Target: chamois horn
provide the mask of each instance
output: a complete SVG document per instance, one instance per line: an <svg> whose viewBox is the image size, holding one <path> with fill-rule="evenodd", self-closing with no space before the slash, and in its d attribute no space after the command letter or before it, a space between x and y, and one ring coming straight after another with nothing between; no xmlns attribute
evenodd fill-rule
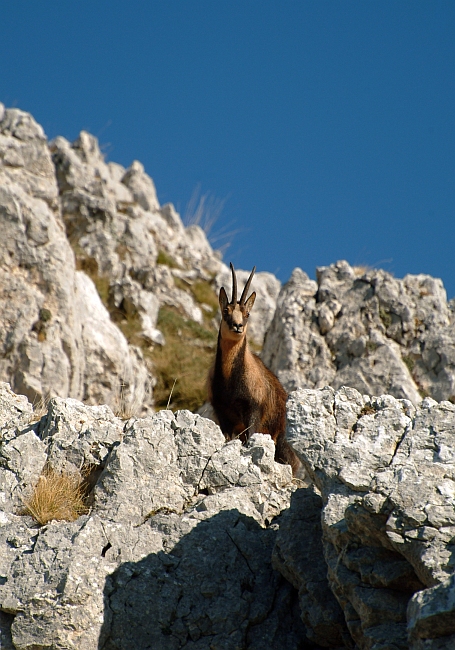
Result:
<svg viewBox="0 0 455 650"><path fill-rule="evenodd" d="M256 269L256 266L254 266L246 284L243 290L239 304L243 305L246 299L252 279Z"/></svg>
<svg viewBox="0 0 455 650"><path fill-rule="evenodd" d="M235 272L232 262L230 265L232 273L232 294L231 303L232 305L236 305L237 301L237 284Z"/></svg>

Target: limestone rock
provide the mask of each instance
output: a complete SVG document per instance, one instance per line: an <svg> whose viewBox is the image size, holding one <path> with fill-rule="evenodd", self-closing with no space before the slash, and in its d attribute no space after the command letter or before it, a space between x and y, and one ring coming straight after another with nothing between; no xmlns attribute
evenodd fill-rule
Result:
<svg viewBox="0 0 455 650"><path fill-rule="evenodd" d="M83 273L76 273L74 254L68 242L60 210L59 196L54 167L43 130L30 115L16 109L3 110L3 118L0 122L0 220L3 244L0 250L0 303L3 326L0 333L0 379L9 381L13 388L37 404L52 396L71 397L92 402L99 400L115 406L121 392L123 402L129 409L135 404L151 405L151 387L153 383L140 353L130 347L103 307L91 282ZM86 160L93 164L96 159L96 151L90 138L83 136L79 144ZM96 180L72 176L67 183L80 183L97 198ZM126 187L112 181L111 193L129 192ZM149 303L149 311L155 310L155 319L158 306Z"/></svg>
<svg viewBox="0 0 455 650"><path fill-rule="evenodd" d="M86 406L76 400L55 398L33 432L37 443L27 449L27 456L8 456L25 475L25 467L42 459L59 470L71 471L86 464L98 468L90 512L69 523L53 521L38 529L30 517L18 516L9 491L0 514L0 636L6 647L21 649L52 647L71 650L169 648L250 647L258 650L274 648L300 649L304 646L305 628L300 619L295 589L271 567L271 552L276 538L280 513L287 508L294 486L290 467L274 463L274 445L270 437L256 434L245 448L237 441L227 443L216 424L192 413L163 411L151 417L122 422L106 407ZM4 458L9 445L29 434L22 418L30 407L3 386L0 401L10 442L0 447Z"/></svg>
<svg viewBox="0 0 455 650"><path fill-rule="evenodd" d="M85 362L81 344L81 318L75 308L74 257L66 237L56 201L58 195L52 163L43 131L28 114L12 109L6 111L0 126L0 218L3 244L0 249L0 302L3 326L0 333L0 377L9 381L13 388L36 402L50 394L81 396Z"/></svg>
<svg viewBox="0 0 455 650"><path fill-rule="evenodd" d="M298 390L291 394L288 404L288 439L321 494L322 500L322 537L330 587L343 610L349 632L359 648L408 647L405 610L409 609L412 648L439 647L439 637L453 633L445 624L430 626L433 592L424 590L435 587L440 593L440 621L446 620L443 607L455 610L451 597L452 583L448 581L453 574L455 523L454 507L455 485L455 405L426 398L416 409L410 401L387 396L369 398L350 388L334 389L327 387L321 390ZM436 645L421 645L422 638L434 638ZM300 532L301 544L306 543L305 532Z"/></svg>
<svg viewBox="0 0 455 650"><path fill-rule="evenodd" d="M42 128L31 115L18 109L6 109L0 103L0 173L2 177L2 185L8 184L19 185L27 195L42 200L55 210L57 206L58 192L55 182L55 172L48 150L46 137Z"/></svg>
<svg viewBox="0 0 455 650"><path fill-rule="evenodd" d="M140 349L129 345L119 328L115 326L102 302L91 279L84 272L76 272L76 299L80 312L84 316L82 322L82 340L85 354L84 401L89 404L110 404L120 415L139 415L150 410L152 401L153 378L149 373Z"/></svg>
<svg viewBox="0 0 455 650"><path fill-rule="evenodd" d="M267 334L262 355L264 361L278 376L288 390L299 388L321 388L325 385L330 385L337 389L344 385L352 386L364 394L375 395L386 393L418 403L425 394L440 400L455 399L455 321L441 281L425 275L407 276L400 281L384 271L350 267L345 261L317 269L317 283L310 280L302 270L296 269L279 295L276 313Z"/></svg>
<svg viewBox="0 0 455 650"><path fill-rule="evenodd" d="M439 585L417 593L411 600L408 606L408 627L414 648L437 647L448 648L455 644L455 619L454 615L455 601L455 574L453 574Z"/></svg>
<svg viewBox="0 0 455 650"><path fill-rule="evenodd" d="M197 226L184 227L179 216L171 204L160 207L153 181L145 172L142 164L135 160L128 170L117 164L105 162L95 137L83 131L73 144L61 137L56 138L51 145L52 156L56 169L63 215L69 240L74 248L79 267L87 272L95 281L105 282L105 300L122 315L129 316L137 312L147 339L163 342L155 328L160 304L169 304L183 309L190 318L202 321L202 316L190 293L180 290L174 282L172 271L168 266L195 271L197 277L208 280L217 272L220 264L219 255L213 251L203 231ZM164 261L168 272L164 282L162 266Z"/></svg>
<svg viewBox="0 0 455 650"><path fill-rule="evenodd" d="M330 589L327 577L327 567L324 561L321 522L322 499L313 486L299 489L292 495L290 508L283 513L272 556L272 564L298 590L301 616L306 627L309 640L319 646L332 648L353 647L352 640L347 629L342 609Z"/></svg>

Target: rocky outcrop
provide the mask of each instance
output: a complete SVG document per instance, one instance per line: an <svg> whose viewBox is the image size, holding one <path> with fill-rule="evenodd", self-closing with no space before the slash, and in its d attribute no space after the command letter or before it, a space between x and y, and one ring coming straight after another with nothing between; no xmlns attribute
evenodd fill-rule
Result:
<svg viewBox="0 0 455 650"><path fill-rule="evenodd" d="M148 374L140 352L130 347L122 334L111 322L90 280L82 273L76 273L74 254L68 242L60 210L59 196L54 167L43 130L30 115L16 109L5 110L2 106L0 125L0 218L2 237L0 252L0 305L3 317L0 335L0 378L9 381L16 391L27 396L35 403L43 402L51 395L70 396L90 402L108 402L114 407L119 400L126 408L137 402L150 404L152 379Z"/></svg>
<svg viewBox="0 0 455 650"><path fill-rule="evenodd" d="M0 333L0 376L9 380L17 391L36 401L48 394L74 395L82 398L85 359L80 349L82 329L80 316L75 308L75 275L74 256L66 238L58 207L58 194L52 163L43 131L29 115L15 109L4 111L0 127L0 215L3 244L0 248L0 301L3 324Z"/></svg>
<svg viewBox="0 0 455 650"><path fill-rule="evenodd" d="M107 406L86 406L76 400L54 398L42 420L34 421L32 406L3 383L0 387L0 471L2 477L0 523L0 628L3 639L10 639L10 647L24 650L39 647L68 649L173 648L301 648L306 631L299 618L296 591L272 568L271 557L280 513L287 508L294 486L290 467L274 463L274 444L268 436L254 434L245 448L237 441L226 443L217 425L189 412L164 411L145 419L119 420ZM91 511L72 522L55 521L38 528L30 516L19 516L20 505L47 463L67 473L86 466L95 484L90 494Z"/></svg>
<svg viewBox="0 0 455 650"><path fill-rule="evenodd" d="M426 398L417 408L408 400L399 400L389 396L369 398L348 387L338 390L327 387L321 390L299 390L291 395L288 406L288 440L300 458L320 494L322 542L316 551L312 551L315 541L311 526L293 526L292 535L285 536L285 528L280 530L274 562L300 590L300 600L311 604L303 620L314 629L313 636L320 639L325 630L321 623L334 620L340 625L337 610L327 596L327 589L320 577L310 578L318 572L298 559L323 553L330 587L342 610L352 639L360 649L399 648L448 648L455 644L453 585L455 524L455 405ZM293 521L308 518L307 501L317 497L301 495L291 507ZM307 613L315 610L319 616L313 617Z"/></svg>
<svg viewBox="0 0 455 650"><path fill-rule="evenodd" d="M202 323L202 312L189 291L175 283L174 276L189 286L197 279L210 280L220 267L220 256L212 250L202 229L195 225L185 229L179 216L171 204L160 207L153 181L145 172L142 164L135 160L127 170L118 164L105 162L95 137L83 131L72 145L60 136L51 143L52 157L56 170L63 216L69 240L75 251L79 266L105 286L105 300L119 316L138 314L143 336L152 342L164 343L155 328L160 304L178 306L192 319Z"/></svg>
<svg viewBox="0 0 455 650"><path fill-rule="evenodd" d="M262 355L264 361L278 376L288 390L299 388L317 388L330 385L337 389L344 385L354 387L363 394L373 395L390 394L398 398L406 398L416 404L427 394L437 400L455 400L455 318L441 281L425 275L408 275L402 280L396 279L384 271L350 267L345 261L317 269L317 284L299 269L295 269L289 281L281 291L275 316L267 334Z"/></svg>
<svg viewBox="0 0 455 650"><path fill-rule="evenodd" d="M453 586L455 523L455 405L425 398L419 406L388 396L369 398L350 388L295 391L288 401L288 439L301 460L312 483L307 487L292 479L291 468L274 463L274 444L268 436L254 434L245 447L237 440L226 443L216 424L188 411L164 411L143 419L120 420L107 406L87 406L73 399L52 398L47 413L38 421L29 402L0 384L0 636L6 647L30 650L35 647L70 649L182 648L342 648L368 650L398 648L414 650L448 648L455 642ZM19 514L30 491L48 465L61 472L86 470L88 512L72 522L53 521L39 528L31 517Z"/></svg>
<svg viewBox="0 0 455 650"><path fill-rule="evenodd" d="M104 161L95 138L83 132L73 144L59 137L49 146L41 127L26 112L0 107L0 305L3 317L0 332L0 377L12 385L0 384L0 647L10 649L173 648L333 648L439 650L455 646L454 606L455 470L455 310L440 281L421 274L398 280L383 271L352 268L345 261L318 269L316 283L298 268L284 287L269 273L257 273L252 288L258 295L248 331L266 362L292 392L288 405L288 437L310 478L305 484L292 479L290 467L275 464L270 437L255 433L244 448L238 440L226 443L216 424L188 411L152 413L154 376L150 350L167 344L157 325L158 312L168 314L176 357L185 328L185 344L207 362L215 344L217 292L231 283L230 273L197 224L186 228L171 204L160 206L153 182L137 161L128 168ZM82 472L86 478L86 513L69 522L53 521L41 526L23 513L23 503L51 466L57 472ZM250 271L237 271L242 285Z"/></svg>

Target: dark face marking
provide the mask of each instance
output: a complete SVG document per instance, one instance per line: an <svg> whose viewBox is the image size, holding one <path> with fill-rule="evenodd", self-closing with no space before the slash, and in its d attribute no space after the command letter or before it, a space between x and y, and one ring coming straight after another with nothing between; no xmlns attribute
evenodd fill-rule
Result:
<svg viewBox="0 0 455 650"><path fill-rule="evenodd" d="M229 302L223 286L220 291L219 301L222 317L221 330L224 337L230 338L239 340L246 331L247 324L251 309L253 306L256 296L255 291L243 305L238 302L234 304Z"/></svg>

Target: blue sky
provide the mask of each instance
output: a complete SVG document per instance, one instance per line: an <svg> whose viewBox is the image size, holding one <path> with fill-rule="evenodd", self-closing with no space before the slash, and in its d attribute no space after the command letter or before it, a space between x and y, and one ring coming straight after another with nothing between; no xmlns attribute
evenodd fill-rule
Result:
<svg viewBox="0 0 455 650"><path fill-rule="evenodd" d="M427 273L443 279L449 298L455 296L455 4L454 0L408 1L339 0L285 1L252 0L72 1L3 0L0 4L0 102L29 111L43 126L49 138L62 135L73 141L82 128L96 135L108 159L127 165L138 158L155 181L160 202L173 202L183 215L195 188L226 203L213 231L233 232L224 258L238 267L272 271L284 282L297 265L314 278L315 267L346 259L351 263L384 268L400 278L407 273Z"/></svg>

